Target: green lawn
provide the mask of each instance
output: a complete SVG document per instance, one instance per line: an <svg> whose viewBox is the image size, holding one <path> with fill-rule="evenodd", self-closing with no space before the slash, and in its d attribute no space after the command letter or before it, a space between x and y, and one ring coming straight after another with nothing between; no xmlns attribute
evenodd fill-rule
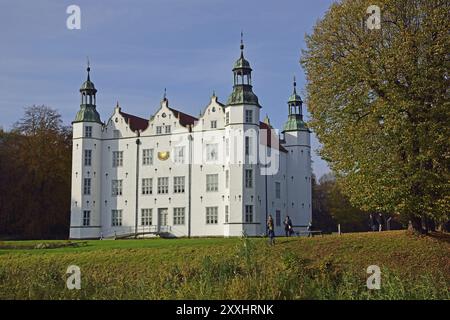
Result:
<svg viewBox="0 0 450 320"><path fill-rule="evenodd" d="M417 236L408 234L404 231L349 234L309 238L278 238L275 246L269 247L263 238L228 239L218 238L79 241L75 241L79 246L48 249L27 249L39 245L43 241L16 241L0 242L0 299L232 299L450 299L450 235ZM378 265L382 271L381 290L367 290L366 285L366 268L370 265ZM66 270L69 265L78 265L81 270L81 290L67 290L66 285ZM51 245L59 245L64 241L44 241Z"/></svg>

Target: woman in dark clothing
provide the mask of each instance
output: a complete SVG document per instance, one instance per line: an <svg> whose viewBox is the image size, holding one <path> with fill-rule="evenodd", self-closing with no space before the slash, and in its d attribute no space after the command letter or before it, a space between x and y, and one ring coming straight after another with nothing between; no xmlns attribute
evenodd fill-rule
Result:
<svg viewBox="0 0 450 320"><path fill-rule="evenodd" d="M269 239L269 243L270 245L274 245L275 243L274 236L275 238L274 230L274 226L273 219L271 215L269 215L267 223L268 233Z"/></svg>
<svg viewBox="0 0 450 320"><path fill-rule="evenodd" d="M286 216L284 223L285 227L285 231L286 237L289 237L291 233L292 227L292 222L289 216Z"/></svg>

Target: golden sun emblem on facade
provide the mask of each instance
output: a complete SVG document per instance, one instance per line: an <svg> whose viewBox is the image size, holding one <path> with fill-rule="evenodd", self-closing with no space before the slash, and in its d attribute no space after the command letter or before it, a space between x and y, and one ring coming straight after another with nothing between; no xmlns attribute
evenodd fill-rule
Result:
<svg viewBox="0 0 450 320"><path fill-rule="evenodd" d="M161 151L163 152L158 152L158 159L162 161L164 161L168 159L170 155L170 152L168 151Z"/></svg>

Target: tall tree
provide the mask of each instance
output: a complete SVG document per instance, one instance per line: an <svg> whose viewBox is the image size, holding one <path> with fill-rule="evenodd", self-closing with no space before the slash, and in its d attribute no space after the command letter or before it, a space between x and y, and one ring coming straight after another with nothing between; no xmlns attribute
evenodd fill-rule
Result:
<svg viewBox="0 0 450 320"><path fill-rule="evenodd" d="M71 137L69 129L63 126L60 115L54 110L45 106L33 106L26 109L24 117L15 124L11 132L0 132L0 236L14 238L67 238L70 216L70 183L71 161Z"/></svg>
<svg viewBox="0 0 450 320"><path fill-rule="evenodd" d="M446 0L345 0L332 5L322 20L317 23L312 34L306 37L307 48L303 53L301 61L308 77L307 99L312 118L310 124L323 145L321 155L328 160L340 183L343 192L348 195L353 204L365 210L392 212L399 214L404 221L411 220L416 230L423 230L423 220L432 220L442 223L449 219L450 195L449 161L450 157L450 107L448 99L450 38L447 33L450 28L450 2ZM366 25L368 7L373 4L379 5L381 15L381 29L369 29Z"/></svg>

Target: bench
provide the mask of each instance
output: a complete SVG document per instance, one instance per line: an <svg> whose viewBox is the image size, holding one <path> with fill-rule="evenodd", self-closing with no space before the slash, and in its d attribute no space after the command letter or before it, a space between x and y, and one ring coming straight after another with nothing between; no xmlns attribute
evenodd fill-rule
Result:
<svg viewBox="0 0 450 320"><path fill-rule="evenodd" d="M307 237L313 237L315 235L319 235L323 236L323 232L320 230L314 230L310 231L298 231L294 233L298 236L302 235L304 234L309 236Z"/></svg>

